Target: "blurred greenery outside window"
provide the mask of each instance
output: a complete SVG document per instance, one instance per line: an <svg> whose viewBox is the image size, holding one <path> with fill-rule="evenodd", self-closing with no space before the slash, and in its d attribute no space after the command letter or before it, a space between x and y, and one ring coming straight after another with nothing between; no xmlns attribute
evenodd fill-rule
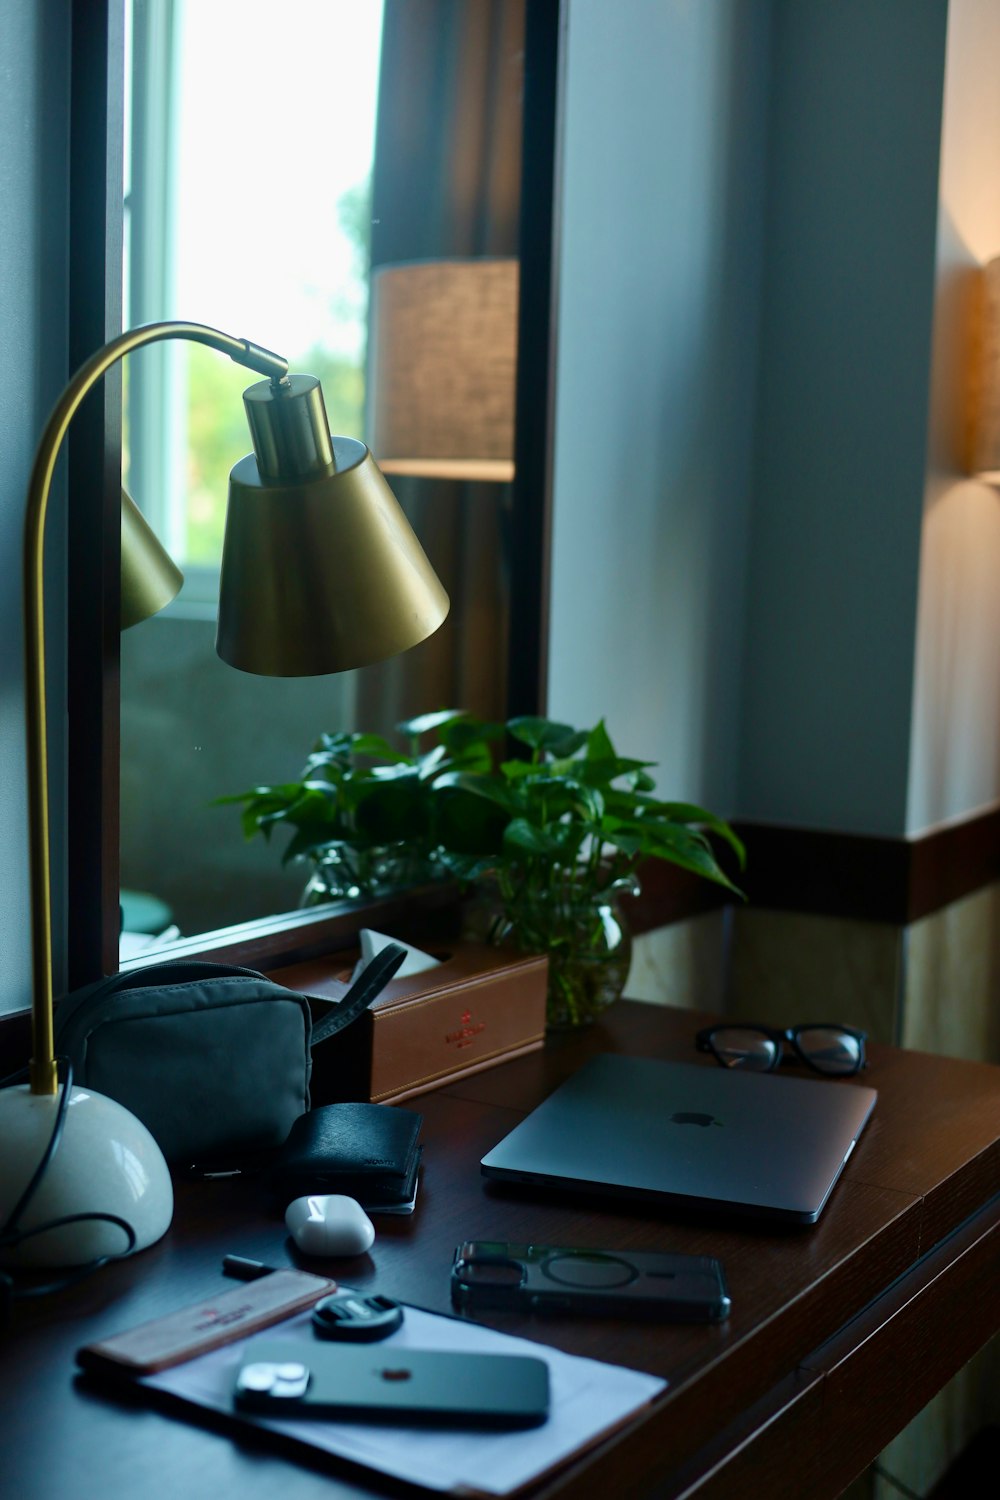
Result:
<svg viewBox="0 0 1000 1500"><path fill-rule="evenodd" d="M320 377L333 431L363 437L364 421L371 170L381 32L381 0L295 0L277 12L268 0L131 0L127 5L124 306L127 327L168 317L207 323L281 352L293 368ZM174 341L140 351L125 363L125 484L185 573L185 587L173 611L208 612L216 601L230 469L251 447L241 395L254 375L196 344Z"/></svg>

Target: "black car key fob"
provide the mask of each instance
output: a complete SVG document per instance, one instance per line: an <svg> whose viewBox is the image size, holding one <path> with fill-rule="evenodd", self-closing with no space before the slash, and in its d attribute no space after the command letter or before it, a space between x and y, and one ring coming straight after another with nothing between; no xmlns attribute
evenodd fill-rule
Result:
<svg viewBox="0 0 1000 1500"><path fill-rule="evenodd" d="M387 1297L379 1295L366 1296L346 1289L320 1299L313 1309L312 1320L316 1334L321 1338L357 1342L373 1342L385 1338L402 1325L403 1309L398 1303Z"/></svg>

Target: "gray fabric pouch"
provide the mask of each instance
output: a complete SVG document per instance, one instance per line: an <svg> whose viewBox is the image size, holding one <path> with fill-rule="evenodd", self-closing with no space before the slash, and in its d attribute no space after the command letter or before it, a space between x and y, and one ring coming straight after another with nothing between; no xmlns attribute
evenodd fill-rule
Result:
<svg viewBox="0 0 1000 1500"><path fill-rule="evenodd" d="M186 1166L267 1150L283 1144L295 1120L308 1110L312 1048L348 1025L368 1007L406 955L395 945L377 956L333 1010L314 1027L308 998L249 969L199 962L162 964L101 980L64 998L56 1008L55 1051L72 1062L74 1082L118 1101L147 1126L169 1162Z"/></svg>

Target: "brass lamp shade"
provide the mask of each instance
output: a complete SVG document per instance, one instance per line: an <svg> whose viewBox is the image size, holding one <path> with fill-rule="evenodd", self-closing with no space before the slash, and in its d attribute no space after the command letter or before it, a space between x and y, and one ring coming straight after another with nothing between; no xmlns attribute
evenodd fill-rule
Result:
<svg viewBox="0 0 1000 1500"><path fill-rule="evenodd" d="M369 445L385 473L477 480L509 481L514 475L514 419L519 265L513 258L416 262L382 267L373 271L369 400Z"/></svg>
<svg viewBox="0 0 1000 1500"><path fill-rule="evenodd" d="M121 488L121 595L120 628L124 630L156 614L176 597L183 583L183 574L164 549L127 491Z"/></svg>
<svg viewBox="0 0 1000 1500"><path fill-rule="evenodd" d="M249 455L232 469L223 555L217 639L217 654L232 666L260 675L293 676L334 673L377 662L416 645L437 630L449 611L449 599L396 500L365 445L351 438L330 438L334 462L325 472L297 480L263 479L256 457Z"/></svg>

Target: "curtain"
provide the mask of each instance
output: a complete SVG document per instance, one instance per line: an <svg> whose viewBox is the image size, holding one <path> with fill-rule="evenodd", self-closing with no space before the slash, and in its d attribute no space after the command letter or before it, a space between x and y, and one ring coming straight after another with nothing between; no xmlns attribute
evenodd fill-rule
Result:
<svg viewBox="0 0 1000 1500"><path fill-rule="evenodd" d="M374 161L371 248L371 267L415 260L517 255L525 0L386 0ZM451 615L434 637L403 656L357 674L357 727L387 731L401 718L446 707L463 707L487 719L505 717L508 592L505 535L510 496L509 485L391 476L391 485L452 599Z"/></svg>

